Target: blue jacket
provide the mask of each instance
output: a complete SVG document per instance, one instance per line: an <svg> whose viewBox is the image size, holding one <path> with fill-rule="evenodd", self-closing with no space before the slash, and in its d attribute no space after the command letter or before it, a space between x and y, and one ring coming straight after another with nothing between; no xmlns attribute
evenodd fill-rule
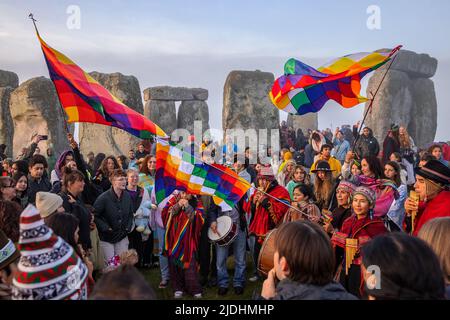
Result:
<svg viewBox="0 0 450 320"><path fill-rule="evenodd" d="M341 141L334 137L333 142L334 148L332 149L331 154L333 156L340 161L344 161L345 159L346 154L350 151L350 143L346 140L345 139Z"/></svg>

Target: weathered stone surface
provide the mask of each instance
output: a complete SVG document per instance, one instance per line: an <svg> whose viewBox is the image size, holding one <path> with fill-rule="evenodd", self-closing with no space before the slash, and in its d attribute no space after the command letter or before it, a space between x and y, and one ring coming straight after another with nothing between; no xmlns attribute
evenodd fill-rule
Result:
<svg viewBox="0 0 450 320"><path fill-rule="evenodd" d="M434 140L437 127L437 103L433 81L427 78L437 70L431 70L430 60L436 60L433 58L421 59L418 54L412 53L403 54L398 57L395 63L399 62L403 70L410 70L407 72L399 71L399 68L389 71L373 103L372 110L369 114L366 120L366 126L373 129L375 137L382 143L392 122L406 127L409 133L419 147L423 147ZM367 94L370 98L370 92L375 92L386 70L387 66L383 66L374 73L369 82L367 89ZM408 59L415 60L416 65L409 64ZM368 106L370 102L366 102L366 111ZM419 70L414 72L413 67ZM422 71L428 68L429 72ZM425 66L421 66L422 60ZM417 77L420 75L424 77Z"/></svg>
<svg viewBox="0 0 450 320"><path fill-rule="evenodd" d="M274 80L274 76L272 73L257 71L231 71L227 78L224 87L224 103L222 113L222 127L224 131L235 128L245 129L254 129L258 132L259 129L268 129L268 134L270 134L270 129L279 129L279 111L271 102L268 95Z"/></svg>
<svg viewBox="0 0 450 320"><path fill-rule="evenodd" d="M119 129L101 125L88 123L80 123L79 130L80 149L85 154L91 151L95 153L103 152L108 155L114 155L127 154L130 149L135 149L140 140L136 137L124 131ZM139 113L143 113L143 107L140 88L138 80L133 76L128 76L118 73L107 74L96 72L91 72L90 75L120 100L126 105Z"/></svg>
<svg viewBox="0 0 450 320"><path fill-rule="evenodd" d="M156 124L162 129L169 135L177 128L176 107L174 101L150 100L145 102L144 111L145 116Z"/></svg>
<svg viewBox="0 0 450 320"><path fill-rule="evenodd" d="M375 136L381 144L382 143L392 123L407 125L410 121L411 117L415 117L411 113L414 105L413 96L411 90L411 81L406 73L394 70L390 70L386 76L374 100L371 111L366 118L365 125L373 130ZM385 68L383 67L373 75L369 81L367 92L367 96L371 97L370 93L375 91L385 73ZM370 103L370 101L366 103L366 110Z"/></svg>
<svg viewBox="0 0 450 320"><path fill-rule="evenodd" d="M14 127L11 115L10 108L10 96L13 90L11 87L0 87L0 144L6 144L7 148L6 151L6 155L11 158L13 154L13 145Z"/></svg>
<svg viewBox="0 0 450 320"><path fill-rule="evenodd" d="M10 110L14 125L14 137L13 141L14 151L14 157L18 154L24 146L29 146L31 137L33 133L48 135L48 140L39 142L40 153L44 155L50 143L57 154L69 148L64 125L64 120L65 114L61 108L52 81L44 77L39 77L30 79L22 84L11 93L10 102Z"/></svg>
<svg viewBox="0 0 450 320"><path fill-rule="evenodd" d="M400 50L397 57L392 66L391 69L400 71L408 73L412 77L418 77L429 78L433 77L437 69L437 65L438 63L437 59L431 57L427 54L419 54L411 51L405 50Z"/></svg>
<svg viewBox="0 0 450 320"><path fill-rule="evenodd" d="M180 129L186 129L192 134L194 134L194 121L202 121L202 134L209 129L209 115L208 106L206 102L202 101L183 101L179 107L177 119L178 119L178 123L177 127Z"/></svg>
<svg viewBox="0 0 450 320"><path fill-rule="evenodd" d="M208 99L208 90L200 88L173 87L168 86L160 86L156 87L151 87L144 90L144 101L153 100L161 100L178 101L199 100L204 101Z"/></svg>
<svg viewBox="0 0 450 320"><path fill-rule="evenodd" d="M0 70L0 87L8 87L17 88L19 84L19 80L18 75L13 72L8 71Z"/></svg>
<svg viewBox="0 0 450 320"><path fill-rule="evenodd" d="M412 82L414 106L411 113L411 119L408 126L408 131L411 135L418 146L423 147L432 142L433 142L436 134L437 126L437 103L433 81L429 79L420 78L412 80Z"/></svg>
<svg viewBox="0 0 450 320"><path fill-rule="evenodd" d="M301 115L293 115L289 114L287 120L287 126L291 127L291 125L294 129L296 133L298 129L302 129L302 130L305 135L309 129L316 130L318 129L318 113L307 113L309 114Z"/></svg>

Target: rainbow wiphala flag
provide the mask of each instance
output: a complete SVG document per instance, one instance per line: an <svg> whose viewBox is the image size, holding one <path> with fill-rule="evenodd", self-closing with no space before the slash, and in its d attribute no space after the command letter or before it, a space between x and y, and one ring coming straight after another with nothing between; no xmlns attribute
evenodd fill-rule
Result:
<svg viewBox="0 0 450 320"><path fill-rule="evenodd" d="M273 85L269 96L273 104L278 108L289 113L301 115L312 112L318 112L330 98L346 108L350 108L369 99L360 95L361 86L360 81L366 74L378 68L387 62L402 47L399 46L393 49L385 49L379 50L369 53L358 53L341 57L316 70L314 68L294 59L289 59L286 63L284 69L285 74L277 79Z"/></svg>
<svg viewBox="0 0 450 320"><path fill-rule="evenodd" d="M235 205L250 188L250 184L231 170L224 166L215 164L196 163L195 159L191 154L187 153L163 140L157 138L156 156L157 160L156 167L155 192L157 201L159 203L172 194L173 190L179 190L198 195L208 195L213 196L213 200L217 205L221 206L224 211L229 210Z"/></svg>
<svg viewBox="0 0 450 320"><path fill-rule="evenodd" d="M41 37L37 34L46 60L51 80L53 81L61 104L68 116L68 122L84 122L95 123L119 128L129 133L142 139L148 139L153 135L167 137L166 133L153 122L124 104L78 66L74 62L64 55L46 44Z"/></svg>

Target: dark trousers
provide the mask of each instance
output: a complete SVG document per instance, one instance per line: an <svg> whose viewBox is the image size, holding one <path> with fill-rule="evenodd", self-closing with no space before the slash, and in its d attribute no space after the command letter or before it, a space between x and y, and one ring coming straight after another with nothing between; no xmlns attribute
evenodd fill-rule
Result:
<svg viewBox="0 0 450 320"><path fill-rule="evenodd" d="M191 263L188 268L184 269L176 265L171 257L169 257L169 262L170 278L172 285L174 291L179 291L186 292L192 295L202 293L202 288L200 284L199 277L197 271L197 262L193 256Z"/></svg>
<svg viewBox="0 0 450 320"><path fill-rule="evenodd" d="M215 278L217 277L216 256L216 250L215 245L211 244L208 237L208 232L209 226L205 223L203 227L201 232L199 246L199 250L198 255L199 253L200 274L203 279L207 280L209 275Z"/></svg>
<svg viewBox="0 0 450 320"><path fill-rule="evenodd" d="M258 267L258 260L260 251L262 247L262 246L261 242L260 244L257 237L255 240L255 242L253 256L257 269Z"/></svg>
<svg viewBox="0 0 450 320"><path fill-rule="evenodd" d="M129 249L135 249L138 255L139 259L138 266L142 267L145 265L151 265L152 261L153 251L153 233L150 234L149 238L145 241L142 240L142 233L138 232L134 229L128 236L129 240Z"/></svg>

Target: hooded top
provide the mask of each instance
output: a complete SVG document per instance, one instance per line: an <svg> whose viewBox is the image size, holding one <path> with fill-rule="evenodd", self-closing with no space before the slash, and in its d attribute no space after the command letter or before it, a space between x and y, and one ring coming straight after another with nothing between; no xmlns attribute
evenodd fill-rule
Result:
<svg viewBox="0 0 450 320"><path fill-rule="evenodd" d="M64 163L66 156L70 154L71 155L73 156L73 151L71 150L66 150L59 156L56 162L54 170L52 171L51 178L51 182L53 186L54 182L61 180L61 169L64 165Z"/></svg>
<svg viewBox="0 0 450 320"><path fill-rule="evenodd" d="M379 152L380 148L377 139L373 136L373 132L371 128L365 127L369 130L369 134L367 137L362 134L360 136L356 144L355 149L360 158L371 155L373 156L377 156ZM354 129L354 135L356 134L357 136L357 130Z"/></svg>
<svg viewBox="0 0 450 320"><path fill-rule="evenodd" d="M276 294L273 300L357 300L357 298L346 291L342 285L336 282L332 282L323 286L319 286L308 284L303 284L293 281L289 279L284 279L279 282L276 288Z"/></svg>

